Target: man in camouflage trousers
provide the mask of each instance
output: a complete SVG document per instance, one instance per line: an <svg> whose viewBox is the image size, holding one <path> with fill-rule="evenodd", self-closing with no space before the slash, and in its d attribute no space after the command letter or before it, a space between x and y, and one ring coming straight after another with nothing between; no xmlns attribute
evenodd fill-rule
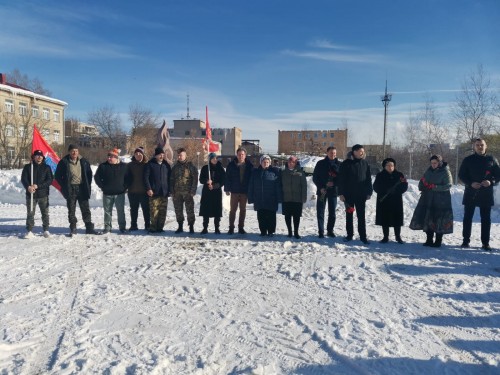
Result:
<svg viewBox="0 0 500 375"><path fill-rule="evenodd" d="M186 150L183 147L177 150L178 157L177 161L172 168L171 184L171 189L178 228L174 233L179 233L183 232L184 215L183 210L185 204L186 209L187 219L190 233L194 233L194 224L195 220L194 205L194 200L193 198L196 193L198 182L198 170L187 158Z"/></svg>

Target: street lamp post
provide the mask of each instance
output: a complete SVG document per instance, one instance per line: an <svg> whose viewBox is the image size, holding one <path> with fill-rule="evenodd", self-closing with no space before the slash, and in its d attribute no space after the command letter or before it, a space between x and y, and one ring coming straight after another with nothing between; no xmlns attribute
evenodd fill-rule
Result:
<svg viewBox="0 0 500 375"><path fill-rule="evenodd" d="M197 167L199 170L199 158L200 152L198 151L196 152L197 156Z"/></svg>

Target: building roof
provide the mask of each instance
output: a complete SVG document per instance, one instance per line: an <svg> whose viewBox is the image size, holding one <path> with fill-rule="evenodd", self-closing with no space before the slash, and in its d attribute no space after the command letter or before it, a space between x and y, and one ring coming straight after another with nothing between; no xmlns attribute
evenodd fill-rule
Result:
<svg viewBox="0 0 500 375"><path fill-rule="evenodd" d="M0 90L8 92L15 96L25 96L34 98L36 100L42 100L56 104L64 106L69 105L66 102L53 98L35 93L29 90L23 88L17 85L8 83L0 84Z"/></svg>

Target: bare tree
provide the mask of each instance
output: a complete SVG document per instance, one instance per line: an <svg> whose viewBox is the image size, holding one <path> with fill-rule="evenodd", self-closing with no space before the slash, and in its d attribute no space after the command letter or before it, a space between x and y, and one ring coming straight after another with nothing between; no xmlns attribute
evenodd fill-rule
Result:
<svg viewBox="0 0 500 375"><path fill-rule="evenodd" d="M152 152L156 146L156 136L160 122L159 115L153 113L151 109L145 108L138 104L134 104L129 107L129 118L132 124L131 133L128 152L131 154L136 147L143 146L147 154L153 153Z"/></svg>
<svg viewBox="0 0 500 375"><path fill-rule="evenodd" d="M122 128L120 116L114 112L114 108L111 106L103 106L105 107L98 108L88 113L88 122L98 128L102 136L103 136L107 139L106 146L122 148L126 145L126 136Z"/></svg>
<svg viewBox="0 0 500 375"><path fill-rule="evenodd" d="M448 132L443 125L433 100L429 95L424 95L425 102L418 115L418 120L420 124L422 132L421 144L428 149L429 154L434 153L438 153L443 154L444 150L443 146L446 142L448 138Z"/></svg>
<svg viewBox="0 0 500 375"><path fill-rule="evenodd" d="M482 65L478 65L477 70L470 73L470 75L465 77L462 86L462 90L457 96L451 113L457 128L457 133L462 135L462 139L472 142L474 138L488 134L495 130L495 124L493 120L493 116L498 105L497 98L492 89L490 79L484 70Z"/></svg>
<svg viewBox="0 0 500 375"><path fill-rule="evenodd" d="M2 160L2 165L8 168L15 167L20 167L22 163L30 158L33 129L35 121L32 112L31 104L30 103L24 115L16 115L15 112L7 112L4 107L0 107L0 144L1 154L6 155L6 160ZM42 135L44 134L44 129L50 121L39 118L36 121L37 126Z"/></svg>
<svg viewBox="0 0 500 375"><path fill-rule="evenodd" d="M7 74L8 82L14 84L31 91L38 94L48 96L52 95L50 91L44 87L43 83L37 78L30 78L28 75L21 73L17 68Z"/></svg>

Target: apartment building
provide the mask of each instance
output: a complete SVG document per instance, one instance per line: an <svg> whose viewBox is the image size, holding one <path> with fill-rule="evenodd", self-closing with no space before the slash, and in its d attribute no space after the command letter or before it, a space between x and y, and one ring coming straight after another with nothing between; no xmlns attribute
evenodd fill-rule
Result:
<svg viewBox="0 0 500 375"><path fill-rule="evenodd" d="M347 151L347 137L348 133L347 129L338 129L336 130L298 130L294 131L282 130L278 130L278 154L283 154L287 155L294 154L299 154L322 155L326 153L326 149L330 146L334 146L337 150L337 154L339 158L345 158Z"/></svg>
<svg viewBox="0 0 500 375"><path fill-rule="evenodd" d="M48 143L55 147L64 144L64 113L67 103L57 99L35 93L22 87L8 82L6 74L0 73L0 167L18 167L30 160L33 126L36 125Z"/></svg>

